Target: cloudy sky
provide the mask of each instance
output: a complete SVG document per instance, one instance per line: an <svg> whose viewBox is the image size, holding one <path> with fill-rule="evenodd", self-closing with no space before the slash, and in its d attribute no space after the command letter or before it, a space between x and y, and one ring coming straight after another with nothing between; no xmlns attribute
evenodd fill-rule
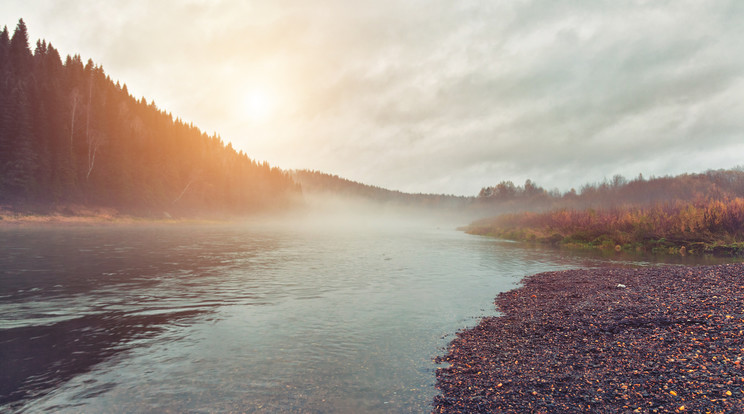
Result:
<svg viewBox="0 0 744 414"><path fill-rule="evenodd" d="M111 77L126 84L133 95L155 101L158 106L210 133L215 132L253 158L284 168L316 169L378 186L407 191L474 195L484 186L510 179L519 185L528 178L545 187L565 190L621 174L630 177L674 174L744 166L744 1L657 1L337 0L178 0L78 1L2 0L0 15L12 33L19 17L24 18L32 41L44 37L65 55L78 53L102 66Z"/></svg>

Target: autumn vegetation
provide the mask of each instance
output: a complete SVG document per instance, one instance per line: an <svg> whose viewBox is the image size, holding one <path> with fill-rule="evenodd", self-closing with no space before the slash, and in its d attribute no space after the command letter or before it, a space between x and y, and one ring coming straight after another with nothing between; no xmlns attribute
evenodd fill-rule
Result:
<svg viewBox="0 0 744 414"><path fill-rule="evenodd" d="M727 170L712 170L702 173L646 178L641 175L631 180L617 174L610 180L604 180L598 183L586 183L577 190L573 188L563 193L557 190L546 190L530 180L526 181L523 186L516 185L510 181L503 181L495 186L482 188L475 203L498 213L512 213L524 211L544 211L566 209L606 209L621 206L644 206L677 201L689 202L706 199L723 200L744 196L744 170L738 168Z"/></svg>
<svg viewBox="0 0 744 414"><path fill-rule="evenodd" d="M468 233L492 236L512 240L542 243L570 247L587 247L611 250L685 254L713 254L727 256L744 256L744 169L740 167L726 170L711 170L701 173L645 178L641 175L631 180L618 175L600 183L586 184L577 191L572 189L564 193L547 191L528 180L524 186L516 186L510 182L502 182L496 186L482 188L476 202L498 213L474 222L464 228Z"/></svg>
<svg viewBox="0 0 744 414"><path fill-rule="evenodd" d="M502 215L497 217L478 221L467 227L468 233L494 236L514 240L540 242L568 246L592 247L629 251L644 251L689 254L744 255L744 198L700 199L688 202L684 201L661 202L646 206L629 206L594 209L563 209L539 213L528 212Z"/></svg>

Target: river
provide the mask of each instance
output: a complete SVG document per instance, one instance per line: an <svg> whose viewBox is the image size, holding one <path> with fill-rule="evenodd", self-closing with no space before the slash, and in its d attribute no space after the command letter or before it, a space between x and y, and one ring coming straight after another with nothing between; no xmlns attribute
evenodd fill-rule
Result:
<svg viewBox="0 0 744 414"><path fill-rule="evenodd" d="M480 317L495 314L493 299L500 292L514 288L523 276L549 270L606 265L608 260L560 254L552 250L522 248L511 243L469 235L451 229L402 221L363 225L237 224L227 225L155 225L25 228L1 228L0 232L0 411L26 412L427 412L436 393L433 357L441 355L456 330L475 325Z"/></svg>

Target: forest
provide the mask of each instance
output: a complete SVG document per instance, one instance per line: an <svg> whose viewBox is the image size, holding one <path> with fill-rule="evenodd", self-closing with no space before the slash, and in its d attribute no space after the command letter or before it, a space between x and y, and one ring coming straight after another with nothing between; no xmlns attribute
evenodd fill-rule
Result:
<svg viewBox="0 0 744 414"><path fill-rule="evenodd" d="M543 211L567 208L573 209L596 208L607 208L623 206L645 206L660 202L677 201L690 201L710 198L716 200L744 196L744 170L740 168L727 170L712 170L702 173L646 178L640 175L631 181L620 175L616 175L610 180L605 180L601 183L585 184L577 191L573 188L563 193L557 190L548 191L530 180L526 180L524 186L518 186L510 181L502 181L498 185L482 188L475 202L482 206L489 206L502 212Z"/></svg>
<svg viewBox="0 0 744 414"><path fill-rule="evenodd" d="M512 240L538 242L566 246L635 251L659 252L677 254L712 254L726 256L744 256L744 170L739 169L710 171L700 174L689 174L645 180L641 177L630 182L617 178L611 183L584 187L580 194L568 193L561 196L550 195L543 191L532 190L530 196L553 206L551 210L536 212L523 211L505 214L475 222L464 228L468 233L494 236ZM514 193L513 198L528 197L523 189ZM488 190L481 191L481 198L489 198Z"/></svg>
<svg viewBox="0 0 744 414"><path fill-rule="evenodd" d="M425 194L421 193L415 194L382 188L361 183L318 171L304 170L294 170L291 175L302 187L304 194L316 194L322 196L332 196L363 200L374 203L391 205L398 207L412 207L443 210L456 210L472 204L473 197L436 194Z"/></svg>
<svg viewBox="0 0 744 414"><path fill-rule="evenodd" d="M90 59L85 64L79 55L67 56L63 61L58 50L44 40L37 41L34 50L30 48L27 27L21 18L11 36L6 26L0 36L0 207L25 211L74 213L76 206L104 207L129 214L149 216L176 215L239 215L287 207L297 202L302 190L288 173L265 162L259 162L225 144L219 136L206 134L194 126L158 108L155 103L130 96L126 85L115 82Z"/></svg>

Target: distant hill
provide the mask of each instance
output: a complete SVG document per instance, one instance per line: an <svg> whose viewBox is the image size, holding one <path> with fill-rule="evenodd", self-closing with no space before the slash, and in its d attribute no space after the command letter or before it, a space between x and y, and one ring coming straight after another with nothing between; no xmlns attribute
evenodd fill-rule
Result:
<svg viewBox="0 0 744 414"><path fill-rule="evenodd" d="M77 205L112 208L133 214L243 214L288 206L301 195L301 190L289 174L264 162L258 162L226 145L219 136L205 134L193 125L173 117L142 98L138 100L129 94L126 86L113 81L90 59L84 65L79 55L67 56L64 62L52 44L40 39L32 52L29 46L26 24L21 19L11 37L6 26L0 35L0 204L15 209L51 210L62 206Z"/></svg>
<svg viewBox="0 0 744 414"><path fill-rule="evenodd" d="M317 171L301 170L293 170L291 176L302 186L303 194L325 196L333 196L351 198L382 204L397 206L422 207L437 209L456 209L468 205L472 202L472 197L436 194L415 194L402 192L364 184L346 179L333 175Z"/></svg>

